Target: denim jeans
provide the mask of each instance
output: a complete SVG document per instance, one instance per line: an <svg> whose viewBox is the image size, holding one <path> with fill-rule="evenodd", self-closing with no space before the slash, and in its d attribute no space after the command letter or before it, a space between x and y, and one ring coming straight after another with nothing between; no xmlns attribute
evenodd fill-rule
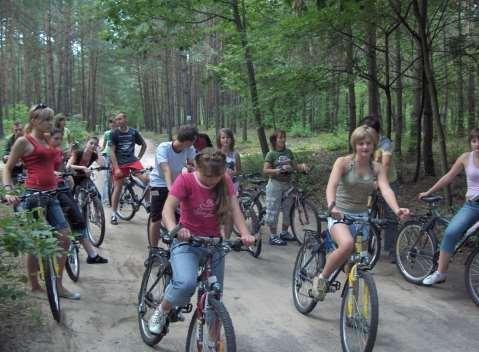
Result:
<svg viewBox="0 0 479 352"><path fill-rule="evenodd" d="M194 293L197 286L197 281L199 266L200 263L210 251L214 251L212 262L212 274L215 275L221 286L223 287L225 262L223 249L208 249L201 247L197 247L181 242L175 240L172 247L170 261L172 267L173 273L172 279L166 289L164 298L174 306L179 306L187 304Z"/></svg>
<svg viewBox="0 0 479 352"><path fill-rule="evenodd" d="M456 214L451 220L445 231L445 233L441 245L441 251L447 252L447 253L453 255L455 248L455 246L460 240L468 229L478 221L479 221L479 203L477 202L467 201L463 206Z"/></svg>
<svg viewBox="0 0 479 352"><path fill-rule="evenodd" d="M101 196L102 202L107 202L109 198L108 193L108 178L111 177L111 170L104 170L102 171L103 175L103 185L101 191ZM111 163L110 156L106 154L103 154L104 164L103 166L107 166L111 167Z"/></svg>

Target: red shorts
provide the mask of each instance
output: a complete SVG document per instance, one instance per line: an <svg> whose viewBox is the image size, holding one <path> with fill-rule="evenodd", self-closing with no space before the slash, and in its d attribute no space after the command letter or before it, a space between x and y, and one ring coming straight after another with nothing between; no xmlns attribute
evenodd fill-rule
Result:
<svg viewBox="0 0 479 352"><path fill-rule="evenodd" d="M130 171L130 170L139 172L140 171L144 169L143 166L139 160L127 164L121 165L118 167L122 173L122 176L118 177L115 174L115 172L113 172L113 176L114 180L118 180L122 179L128 175Z"/></svg>

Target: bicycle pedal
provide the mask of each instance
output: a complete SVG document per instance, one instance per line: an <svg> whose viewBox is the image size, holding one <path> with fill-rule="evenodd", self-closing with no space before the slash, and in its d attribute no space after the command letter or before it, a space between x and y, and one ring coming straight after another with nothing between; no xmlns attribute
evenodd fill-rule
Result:
<svg viewBox="0 0 479 352"><path fill-rule="evenodd" d="M341 282L337 281L334 281L329 284L328 292L335 292L340 290L341 288Z"/></svg>

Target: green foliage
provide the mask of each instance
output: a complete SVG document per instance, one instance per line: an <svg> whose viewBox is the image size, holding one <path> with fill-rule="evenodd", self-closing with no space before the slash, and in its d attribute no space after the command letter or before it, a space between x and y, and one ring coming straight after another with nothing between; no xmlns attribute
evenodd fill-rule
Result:
<svg viewBox="0 0 479 352"><path fill-rule="evenodd" d="M313 134L309 126L304 126L304 124L299 121L293 121L293 125L289 128L288 135L289 135L293 137L312 137Z"/></svg>
<svg viewBox="0 0 479 352"><path fill-rule="evenodd" d="M28 123L28 115L29 107L23 104L16 104L18 105L8 107L6 111L7 111L6 117L5 117L3 122L6 134L8 135L11 131L11 127L13 123L13 122L18 121L24 124Z"/></svg>
<svg viewBox="0 0 479 352"><path fill-rule="evenodd" d="M43 219L38 219L34 214L35 210L22 212L13 213L6 207L0 205L0 300L9 299L14 299L22 297L22 293L18 288L19 283L25 281L23 277L19 277L15 270L15 266L12 256L17 257L22 254L31 254L38 257L60 254L63 250L59 247L57 239L53 235L53 228L47 224ZM5 195L6 191L3 187L0 187L0 200ZM13 190L16 194L20 193L22 189L17 189ZM41 212L44 209L39 208Z"/></svg>
<svg viewBox="0 0 479 352"><path fill-rule="evenodd" d="M67 127L71 132L73 137L74 143L78 143L83 144L88 136L90 135L86 128L86 121L85 121L81 119L81 115L75 115L68 119Z"/></svg>

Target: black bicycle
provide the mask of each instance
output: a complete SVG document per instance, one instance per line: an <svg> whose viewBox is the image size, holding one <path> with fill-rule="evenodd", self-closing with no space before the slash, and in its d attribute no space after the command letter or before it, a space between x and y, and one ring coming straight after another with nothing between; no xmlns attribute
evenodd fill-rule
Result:
<svg viewBox="0 0 479 352"><path fill-rule="evenodd" d="M150 185L146 185L135 175L146 173L154 169L152 167L141 170L140 172L131 170L126 178L120 195L117 213L121 219L127 221L131 220L139 209L143 207L148 214L150 210L149 203L144 197L149 193Z"/></svg>
<svg viewBox="0 0 479 352"><path fill-rule="evenodd" d="M395 247L397 267L405 279L409 282L416 284L421 284L424 279L436 269L439 256L439 247L441 230L446 228L449 223L449 219L441 215L439 207L444 198L438 196L422 197L422 201L426 203L427 207L426 212L415 219L405 222L399 232ZM462 239L456 246L453 256L462 251L471 248L470 253L465 261L465 283L467 290L475 304L479 306L479 223L477 223L466 231Z"/></svg>
<svg viewBox="0 0 479 352"><path fill-rule="evenodd" d="M75 197L83 214L87 227L87 233L90 240L94 246L98 247L103 243L105 234L105 216L101 196L96 186L91 178L89 178L75 187ZM94 172L107 169L106 167L89 168L92 172L91 177L94 177Z"/></svg>
<svg viewBox="0 0 479 352"><path fill-rule="evenodd" d="M224 251L225 255L232 250L241 251L241 240L225 240L221 238L191 237L191 245L207 248L209 252L206 257L200 264L198 280L197 304L189 326L186 344L186 351L227 351L232 352L236 351L236 340L233 325L228 312L221 299L222 292L221 287L212 273L213 259L213 253L218 250ZM170 323L184 320L181 313L190 313L193 309L193 304L173 308L167 318L167 322L162 332L157 335L150 332L148 325L149 319L161 302L164 292L172 277L172 269L169 261L170 253L169 246L181 226L177 226L174 230L169 233L165 231L161 234L162 241L167 244L169 248L150 248L149 255L146 263L146 267L138 297L138 319L140 333L144 342L148 345L153 346L159 343L168 332Z"/></svg>

